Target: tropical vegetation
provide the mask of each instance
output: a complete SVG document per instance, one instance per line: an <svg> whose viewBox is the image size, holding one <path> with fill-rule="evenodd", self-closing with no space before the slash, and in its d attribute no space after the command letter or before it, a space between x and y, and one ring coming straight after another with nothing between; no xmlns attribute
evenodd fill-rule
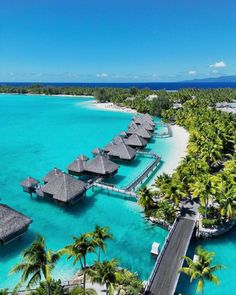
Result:
<svg viewBox="0 0 236 295"><path fill-rule="evenodd" d="M196 248L196 252L194 258L195 259L188 258L190 257L184 256L182 257L185 261L187 265L181 268L179 271L185 274L190 277L190 282L197 281L197 285L196 292L201 292L202 295L204 294L204 290L205 282L208 281L208 282L212 282L217 285L220 283L220 282L218 278L215 274L216 271L222 269L222 267L220 264L212 265L214 256L215 256L213 252L209 252L206 250L199 246Z"/></svg>
<svg viewBox="0 0 236 295"><path fill-rule="evenodd" d="M131 273L118 267L120 263L115 259L101 261L101 251L105 252L106 248L106 240L114 238L107 227L101 227L96 225L93 231L82 234L78 237L74 236L72 243L55 252L47 249L45 240L42 236L37 235L35 240L22 254L22 261L11 270L11 274L20 272L21 276L20 280L15 289L15 293L21 286L26 286L26 289L34 295L93 295L97 294L92 288L86 288L86 283L88 279L91 283L98 283L105 286L107 295L113 294L115 289L120 295L121 285L124 290L122 294L139 294L143 288L142 284L137 275ZM73 259L73 264L78 266L83 277L82 284L75 287L70 290L63 285L60 280L55 280L52 276L52 271L55 267L57 262L62 255L66 255L68 259ZM0 294L6 295L8 289L0 290ZM89 257L90 264L88 266L88 255ZM95 258L92 264L90 259ZM134 289L138 293L132 293ZM126 281L130 279L129 283Z"/></svg>

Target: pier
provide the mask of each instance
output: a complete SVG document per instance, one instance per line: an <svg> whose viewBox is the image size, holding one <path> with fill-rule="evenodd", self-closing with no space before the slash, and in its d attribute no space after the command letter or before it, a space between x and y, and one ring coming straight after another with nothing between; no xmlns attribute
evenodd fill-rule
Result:
<svg viewBox="0 0 236 295"><path fill-rule="evenodd" d="M156 169L159 164L161 159L157 154L149 152L140 151L136 152L141 155L150 157L154 158L154 161L138 176L127 186L125 188L126 190L131 191L135 189L140 183L141 185L145 178L146 178Z"/></svg>
<svg viewBox="0 0 236 295"><path fill-rule="evenodd" d="M192 208L193 210L193 214L182 217L177 218L171 228L163 246L160 254L157 259L152 272L149 278L148 283L145 289L145 295L173 295L175 292L179 277L180 273L177 271L183 266L183 259L180 258L186 255L190 242L195 229L197 217L196 212L197 208L195 203Z"/></svg>
<svg viewBox="0 0 236 295"><path fill-rule="evenodd" d="M122 194L126 196L133 197L137 199L138 197L136 193L125 189L119 188L117 188L117 187L113 185L105 184L97 182L94 182L93 185L95 187L101 188L108 191L109 193L109 191Z"/></svg>

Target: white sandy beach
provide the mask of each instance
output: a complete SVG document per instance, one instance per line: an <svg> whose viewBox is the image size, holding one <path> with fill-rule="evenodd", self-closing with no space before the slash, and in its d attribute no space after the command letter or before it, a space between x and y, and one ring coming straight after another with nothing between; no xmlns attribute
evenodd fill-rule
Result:
<svg viewBox="0 0 236 295"><path fill-rule="evenodd" d="M130 108L126 107L119 106L111 102L104 103L100 103L95 100L93 100L91 106L103 110L113 111L118 112L125 112L130 113L137 114L137 111Z"/></svg>

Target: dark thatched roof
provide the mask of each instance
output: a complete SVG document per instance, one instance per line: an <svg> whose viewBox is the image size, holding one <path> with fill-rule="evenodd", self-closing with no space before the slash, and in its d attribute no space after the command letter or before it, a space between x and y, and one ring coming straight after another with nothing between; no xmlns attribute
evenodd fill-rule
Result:
<svg viewBox="0 0 236 295"><path fill-rule="evenodd" d="M154 132L154 126L150 125L151 124L146 121L144 122L139 126L146 128L145 129L152 132L153 130Z"/></svg>
<svg viewBox="0 0 236 295"><path fill-rule="evenodd" d="M116 163L114 163L107 158L106 156L98 155L93 159L86 162L85 169L87 171L96 174L104 175L109 174L111 174L117 171L119 167Z"/></svg>
<svg viewBox="0 0 236 295"><path fill-rule="evenodd" d="M44 182L48 182L52 181L58 176L63 173L60 169L56 168L55 168L51 170L43 179Z"/></svg>
<svg viewBox="0 0 236 295"><path fill-rule="evenodd" d="M126 140L125 138L125 143L128 145L138 147L143 147L147 145L147 141L143 138L140 136L136 134L134 134L130 135Z"/></svg>
<svg viewBox="0 0 236 295"><path fill-rule="evenodd" d="M86 155L82 154L78 157L78 158L82 160L83 161L87 161L89 159Z"/></svg>
<svg viewBox="0 0 236 295"><path fill-rule="evenodd" d="M62 202L69 202L71 201L79 195L85 192L86 188L86 184L80 180L76 179L69 175L65 173L61 173L63 174L58 175L54 180L49 182L44 186L43 185L42 190L43 192L48 194L53 195L53 198Z"/></svg>
<svg viewBox="0 0 236 295"><path fill-rule="evenodd" d="M20 181L20 185L23 187L27 187L28 188L36 186L39 182L39 181L34 178L29 176L30 177L28 177L24 180L21 182Z"/></svg>
<svg viewBox="0 0 236 295"><path fill-rule="evenodd" d="M136 151L131 147L127 145L123 142L119 142L121 143L115 144L111 147L111 149L108 153L109 156L117 157L121 159L122 160L131 160L135 157L136 153Z"/></svg>
<svg viewBox="0 0 236 295"><path fill-rule="evenodd" d="M109 143L104 147L104 151L107 152L109 152L112 148L114 145L114 144L115 143L111 142Z"/></svg>
<svg viewBox="0 0 236 295"><path fill-rule="evenodd" d="M101 148L97 147L92 151L93 156L94 155L98 155L102 153L103 151Z"/></svg>
<svg viewBox="0 0 236 295"><path fill-rule="evenodd" d="M123 138L119 136L117 136L113 138L112 142L115 144L122 143L123 142Z"/></svg>
<svg viewBox="0 0 236 295"><path fill-rule="evenodd" d="M32 221L31 219L17 211L3 204L0 204L0 243L3 243L2 244L11 240L24 232Z"/></svg>
<svg viewBox="0 0 236 295"><path fill-rule="evenodd" d="M145 122L148 122L151 126L155 126L155 124L152 118L153 117L151 117L147 115L142 116L138 115L140 116L137 116L133 118L133 122L139 125Z"/></svg>
<svg viewBox="0 0 236 295"><path fill-rule="evenodd" d="M67 169L74 172L80 173L84 171L84 165L87 160L83 160L79 157L76 159L75 159L72 163L67 166Z"/></svg>
<svg viewBox="0 0 236 295"><path fill-rule="evenodd" d="M136 128L130 127L127 132L129 134L136 134L144 138L145 139L149 139L153 136L143 127Z"/></svg>

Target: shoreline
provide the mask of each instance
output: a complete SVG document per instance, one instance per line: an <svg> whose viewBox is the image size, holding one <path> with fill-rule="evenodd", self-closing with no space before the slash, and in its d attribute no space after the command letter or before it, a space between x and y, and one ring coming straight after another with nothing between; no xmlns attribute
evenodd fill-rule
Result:
<svg viewBox="0 0 236 295"><path fill-rule="evenodd" d="M135 110L128 107L119 106L111 102L102 103L95 100L93 100L90 105L91 105L92 108L96 108L102 110L117 112L121 112L134 114L138 114L139 113Z"/></svg>
<svg viewBox="0 0 236 295"><path fill-rule="evenodd" d="M62 97L77 98L77 99L80 98L89 98L94 99L94 96L90 95L77 95L61 94L47 94L43 93L41 94L25 93L2 93L1 91L0 95L18 95L35 96L43 96L58 97Z"/></svg>

